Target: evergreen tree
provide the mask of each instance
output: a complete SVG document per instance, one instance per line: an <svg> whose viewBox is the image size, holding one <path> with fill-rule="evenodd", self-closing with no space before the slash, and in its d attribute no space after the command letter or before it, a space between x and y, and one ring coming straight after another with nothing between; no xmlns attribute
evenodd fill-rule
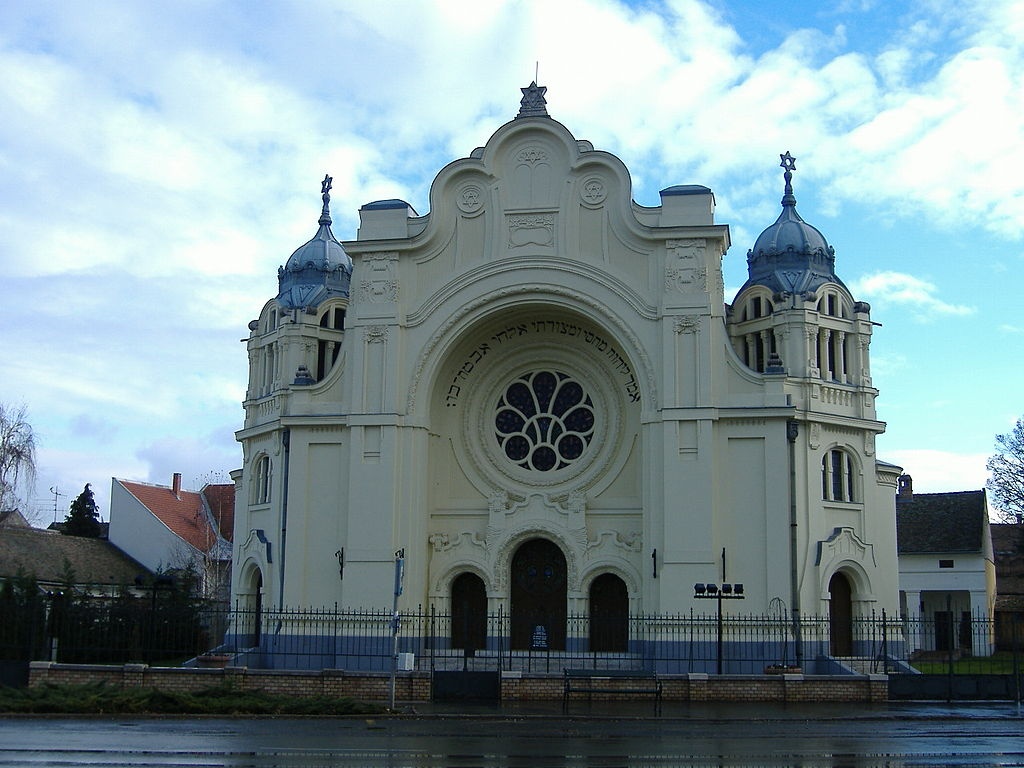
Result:
<svg viewBox="0 0 1024 768"><path fill-rule="evenodd" d="M99 537L101 532L98 509L90 486L87 482L82 493L72 502L69 513L65 519L62 532L67 535L94 538Z"/></svg>

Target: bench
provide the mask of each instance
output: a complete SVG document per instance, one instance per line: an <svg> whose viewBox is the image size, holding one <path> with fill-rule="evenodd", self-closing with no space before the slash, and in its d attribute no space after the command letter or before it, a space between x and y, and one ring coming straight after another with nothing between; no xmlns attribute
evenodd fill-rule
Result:
<svg viewBox="0 0 1024 768"><path fill-rule="evenodd" d="M656 712L661 713L662 682L654 671L617 669L613 670L581 669L564 668L563 712L567 712L570 696L575 693L595 694L654 695Z"/></svg>

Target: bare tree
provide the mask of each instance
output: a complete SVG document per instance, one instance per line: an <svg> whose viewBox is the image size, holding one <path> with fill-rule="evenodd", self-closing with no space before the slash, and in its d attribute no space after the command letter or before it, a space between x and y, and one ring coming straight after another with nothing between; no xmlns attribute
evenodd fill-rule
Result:
<svg viewBox="0 0 1024 768"><path fill-rule="evenodd" d="M16 407L0 403L0 510L17 509L20 505L20 499L17 492L20 483L27 487L34 485L36 472L36 449L34 432L27 420L26 409L24 405Z"/></svg>
<svg viewBox="0 0 1024 768"><path fill-rule="evenodd" d="M991 474L987 486L1003 513L1003 518L1008 522L1021 522L1024 518L1024 417L1018 419L1014 427L1010 432L996 436L996 453L988 459L986 467Z"/></svg>

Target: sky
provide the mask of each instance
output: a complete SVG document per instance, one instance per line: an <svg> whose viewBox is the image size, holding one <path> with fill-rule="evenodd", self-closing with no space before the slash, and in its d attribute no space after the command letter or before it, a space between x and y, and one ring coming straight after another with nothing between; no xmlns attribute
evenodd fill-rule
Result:
<svg viewBox="0 0 1024 768"><path fill-rule="evenodd" d="M1008 432L1024 410L1024 279L1024 5L1017 0L644 0L233 1L6 0L0 4L0 401L25 406L37 440L38 477L25 506L41 525L62 517L87 482L107 520L111 477L164 484L180 471L188 489L223 480L242 462L237 442L247 381L246 325L277 292L277 268L317 230L322 176L332 174L333 231L340 240L355 239L361 204L399 197L425 215L430 183L444 165L469 153L518 112L521 89L537 76L547 90L548 112L577 136L619 156L631 171L635 201L657 206L660 188L699 183L715 191L717 223L729 224L733 245L723 260L728 299L746 278L746 251L781 210L780 152L798 158L794 184L799 212L835 246L837 273L878 322L870 349L879 418L888 422L877 455L911 473L917 493L983 488L996 434Z"/></svg>

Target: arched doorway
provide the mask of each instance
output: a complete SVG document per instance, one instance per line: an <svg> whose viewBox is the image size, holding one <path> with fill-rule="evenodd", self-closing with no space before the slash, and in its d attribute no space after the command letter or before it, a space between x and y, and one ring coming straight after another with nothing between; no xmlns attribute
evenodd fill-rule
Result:
<svg viewBox="0 0 1024 768"><path fill-rule="evenodd" d="M845 657L853 655L852 612L852 589L849 581L844 574L837 572L830 579L829 588L830 649L833 656Z"/></svg>
<svg viewBox="0 0 1024 768"><path fill-rule="evenodd" d="M451 593L451 642L453 648L478 650L484 648L486 643L487 603L486 589L483 580L475 574L466 572L459 575L452 584Z"/></svg>
<svg viewBox="0 0 1024 768"><path fill-rule="evenodd" d="M238 623L244 647L256 647L260 644L262 629L262 603L263 581L261 569L256 566L248 577L249 591L244 597L240 607L241 611L238 617Z"/></svg>
<svg viewBox="0 0 1024 768"><path fill-rule="evenodd" d="M597 577L591 584L589 592L589 649L595 652L626 652L628 648L628 614L629 610L628 591L626 585L621 578L613 574L606 573Z"/></svg>
<svg viewBox="0 0 1024 768"><path fill-rule="evenodd" d="M552 650L565 650L567 589L566 560L560 548L552 542L544 539L533 539L520 546L513 558L511 566L511 641L513 649L521 650L546 648Z"/></svg>

